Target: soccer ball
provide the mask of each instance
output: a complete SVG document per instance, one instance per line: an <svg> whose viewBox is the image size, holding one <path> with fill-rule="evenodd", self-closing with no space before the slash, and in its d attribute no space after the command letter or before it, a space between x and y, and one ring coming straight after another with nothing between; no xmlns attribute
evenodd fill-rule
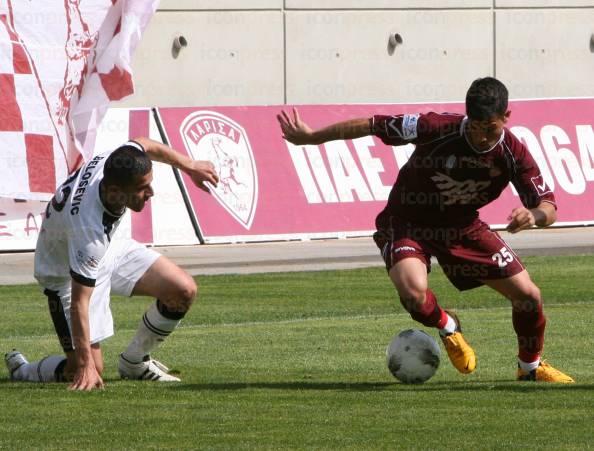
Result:
<svg viewBox="0 0 594 451"><path fill-rule="evenodd" d="M409 384L420 384L425 382L433 376L438 368L440 360L440 349L436 341L428 334L422 330L414 329L410 329L401 332L394 336L386 351L387 365L392 375L402 382Z"/></svg>

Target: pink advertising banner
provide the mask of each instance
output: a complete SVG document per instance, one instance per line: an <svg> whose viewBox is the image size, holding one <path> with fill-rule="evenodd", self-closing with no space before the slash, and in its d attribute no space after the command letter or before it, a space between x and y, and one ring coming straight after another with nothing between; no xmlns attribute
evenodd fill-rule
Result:
<svg viewBox="0 0 594 451"><path fill-rule="evenodd" d="M283 140L275 115L290 106L256 106L252 107L158 108L157 114L169 143L179 151L195 159L214 161L221 183L210 195L199 190L183 175L183 183L205 242L223 242L367 235L373 231L375 217L384 206L399 170L407 161L415 147L384 145L376 136L347 141L335 141L317 146L295 146ZM546 182L553 188L558 204L558 225L594 223L594 136L593 123L594 99L513 100L510 105L512 115L508 124L512 132L526 144L540 167ZM313 128L355 117L368 117L375 114L421 113L431 111L464 113L463 103L440 103L434 104L348 105L298 105L301 118ZM496 227L505 225L508 214L522 203L510 185L499 198L480 212L483 220Z"/></svg>

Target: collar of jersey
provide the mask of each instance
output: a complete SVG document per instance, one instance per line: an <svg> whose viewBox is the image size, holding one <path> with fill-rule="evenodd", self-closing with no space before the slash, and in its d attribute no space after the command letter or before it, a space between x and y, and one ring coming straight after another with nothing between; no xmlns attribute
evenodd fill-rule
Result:
<svg viewBox="0 0 594 451"><path fill-rule="evenodd" d="M491 151L496 147L502 143L505 135L505 131L504 129L498 141L490 148L486 150L480 151L474 148L472 144L470 142L466 134L466 124L468 120L468 116L465 116L462 121L460 134L463 135L466 141L469 146L475 153L482 154L487 153Z"/></svg>

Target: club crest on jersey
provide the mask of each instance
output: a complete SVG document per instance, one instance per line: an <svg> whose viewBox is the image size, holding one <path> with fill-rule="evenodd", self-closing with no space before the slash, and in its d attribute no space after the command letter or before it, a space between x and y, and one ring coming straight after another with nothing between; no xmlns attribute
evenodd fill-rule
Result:
<svg viewBox="0 0 594 451"><path fill-rule="evenodd" d="M250 143L246 132L240 125L228 117L216 112L203 110L195 112L184 119L180 128L181 135L189 155L195 160L208 160L213 163L219 177L219 183L217 187L211 187L211 193L220 205L236 220L249 231L255 214L258 194L258 183L255 162Z"/></svg>
<svg viewBox="0 0 594 451"><path fill-rule="evenodd" d="M486 189L491 185L491 181L478 181L470 179L459 181L443 173L437 172L436 175L431 177L442 196L444 205L452 205L457 204L461 205L475 203L480 203L484 201L484 196L481 192Z"/></svg>

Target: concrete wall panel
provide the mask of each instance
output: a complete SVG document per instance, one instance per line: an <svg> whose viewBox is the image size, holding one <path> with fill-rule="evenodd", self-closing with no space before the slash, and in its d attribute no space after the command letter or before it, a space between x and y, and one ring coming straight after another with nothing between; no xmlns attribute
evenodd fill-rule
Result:
<svg viewBox="0 0 594 451"><path fill-rule="evenodd" d="M508 84L513 97L529 98L571 96L594 96L594 44L592 36L594 29L594 9L541 10L501 10L496 12L496 34L497 38L496 65L497 75Z"/></svg>
<svg viewBox="0 0 594 451"><path fill-rule="evenodd" d="M495 6L499 8L510 7L580 7L594 7L594 1L590 0L495 0Z"/></svg>
<svg viewBox="0 0 594 451"><path fill-rule="evenodd" d="M159 10L240 10L263 9L281 9L283 6L283 0L162 0L159 5Z"/></svg>
<svg viewBox="0 0 594 451"><path fill-rule="evenodd" d="M287 103L330 103L458 100L462 99L470 82L477 77L492 74L493 70L492 15L491 11L441 11L307 12L287 11L287 49ZM392 52L388 47L388 39L391 33L398 33L402 41Z"/></svg>
<svg viewBox="0 0 594 451"><path fill-rule="evenodd" d="M488 8L492 7L492 0L367 0L363 1L359 0L285 0L285 9L372 9L376 8L393 9L403 9L407 8L411 9L428 8Z"/></svg>
<svg viewBox="0 0 594 451"><path fill-rule="evenodd" d="M133 64L136 92L132 97L122 102L118 106L140 106L229 105L282 103L284 98L283 75L283 17L281 12L174 12L158 11L146 31L134 57ZM173 38L181 34L187 39L187 47L181 49L176 59L172 53Z"/></svg>
<svg viewBox="0 0 594 451"><path fill-rule="evenodd" d="M476 77L494 74L510 85L513 97L594 96L594 66L594 0L163 0L159 10L146 31L133 62L137 94L119 104L123 106L180 105L227 105L292 103L431 101L461 100L468 84ZM172 40L179 35L186 37L188 44L175 59L172 55ZM388 37L397 32L403 41L394 48L388 48Z"/></svg>

